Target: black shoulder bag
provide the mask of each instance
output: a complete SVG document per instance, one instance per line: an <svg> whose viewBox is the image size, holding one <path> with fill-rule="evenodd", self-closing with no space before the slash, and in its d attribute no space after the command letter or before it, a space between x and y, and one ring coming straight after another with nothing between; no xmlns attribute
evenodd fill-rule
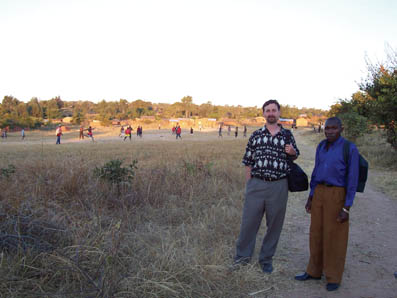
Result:
<svg viewBox="0 0 397 298"><path fill-rule="evenodd" d="M294 163L290 156L287 153L287 159L290 170L290 172L288 175L288 188L290 192L299 192L308 190L308 177L306 174L298 164ZM292 145L291 138L291 134L292 134L288 129L287 132L287 142Z"/></svg>

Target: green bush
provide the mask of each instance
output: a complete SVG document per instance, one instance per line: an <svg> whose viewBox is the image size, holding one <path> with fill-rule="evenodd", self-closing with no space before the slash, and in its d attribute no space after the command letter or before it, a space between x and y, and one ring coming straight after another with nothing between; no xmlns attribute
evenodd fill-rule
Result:
<svg viewBox="0 0 397 298"><path fill-rule="evenodd" d="M0 179L4 178L8 178L13 174L15 173L15 166L11 164L7 166L9 167L7 168L0 168Z"/></svg>
<svg viewBox="0 0 397 298"><path fill-rule="evenodd" d="M344 134L346 138L355 141L357 138L362 136L370 131L367 118L358 114L358 113L354 111L350 111L337 115L341 118L344 128Z"/></svg>
<svg viewBox="0 0 397 298"><path fill-rule="evenodd" d="M111 184L116 186L118 194L120 194L120 185L123 184L130 185L135 175L135 169L137 169L137 160L133 160L132 164L130 164L126 167L122 167L123 160L116 159L108 162L102 167L95 167L94 172L94 176L104 180Z"/></svg>

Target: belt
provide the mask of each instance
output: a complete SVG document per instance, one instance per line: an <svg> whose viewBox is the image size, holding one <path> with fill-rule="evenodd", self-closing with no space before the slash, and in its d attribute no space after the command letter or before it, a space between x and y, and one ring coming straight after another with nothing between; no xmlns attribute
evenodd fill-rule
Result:
<svg viewBox="0 0 397 298"><path fill-rule="evenodd" d="M322 185L323 185L327 187L334 187L336 186L325 182L321 182L317 184Z"/></svg>
<svg viewBox="0 0 397 298"><path fill-rule="evenodd" d="M266 177L262 177L258 175L251 175L251 178L255 178L266 181L270 182L277 181L284 179L288 178L287 177L287 176L280 177L278 178Z"/></svg>

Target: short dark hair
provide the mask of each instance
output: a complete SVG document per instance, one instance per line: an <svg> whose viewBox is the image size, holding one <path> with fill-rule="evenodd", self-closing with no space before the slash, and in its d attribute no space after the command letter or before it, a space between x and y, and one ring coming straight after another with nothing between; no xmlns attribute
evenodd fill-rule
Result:
<svg viewBox="0 0 397 298"><path fill-rule="evenodd" d="M280 105L277 100L273 99L271 99L269 100L264 103L262 109L264 113L264 111L266 106L270 105L271 104L277 104L275 105L279 108L277 109L280 110Z"/></svg>
<svg viewBox="0 0 397 298"><path fill-rule="evenodd" d="M335 123L340 127L342 127L342 122L340 118L336 117L331 117L327 119L326 122L327 124L327 122L331 122Z"/></svg>

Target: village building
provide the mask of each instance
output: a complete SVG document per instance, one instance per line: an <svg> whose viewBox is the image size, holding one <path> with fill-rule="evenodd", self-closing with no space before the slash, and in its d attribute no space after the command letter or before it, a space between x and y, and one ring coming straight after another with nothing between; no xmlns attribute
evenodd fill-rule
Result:
<svg viewBox="0 0 397 298"><path fill-rule="evenodd" d="M307 118L300 117L296 119L296 121L295 126L298 127L305 127L309 126L309 123Z"/></svg>

